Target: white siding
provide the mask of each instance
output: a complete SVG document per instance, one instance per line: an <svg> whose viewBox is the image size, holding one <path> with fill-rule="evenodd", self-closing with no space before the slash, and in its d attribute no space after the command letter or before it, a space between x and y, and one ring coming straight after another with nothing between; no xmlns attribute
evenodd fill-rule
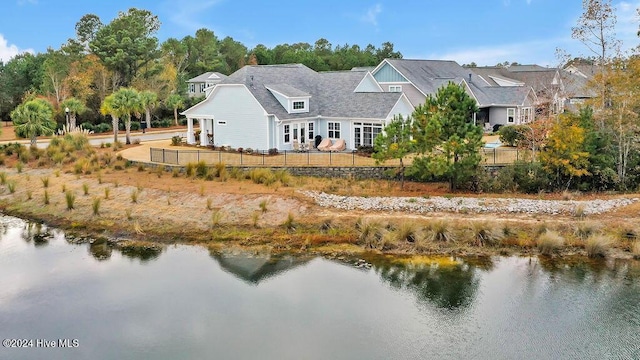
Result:
<svg viewBox="0 0 640 360"><path fill-rule="evenodd" d="M386 120L388 121L392 119L396 115L402 115L405 119L410 116L413 112L414 111L414 107L412 105L408 100L404 98L401 98L391 111L389 115Z"/></svg>
<svg viewBox="0 0 640 360"><path fill-rule="evenodd" d="M354 91L355 92L365 92L363 93L372 92L382 92L381 88L375 80L375 78L370 74L372 73L367 72L363 79L358 85Z"/></svg>
<svg viewBox="0 0 640 360"><path fill-rule="evenodd" d="M249 91L242 85L235 86L217 85L211 97L198 105L186 111L184 116L195 118L214 118L214 144L219 145L225 145L263 150L269 148L268 137L268 121L265 111ZM226 122L226 125L219 125L219 121Z"/></svg>

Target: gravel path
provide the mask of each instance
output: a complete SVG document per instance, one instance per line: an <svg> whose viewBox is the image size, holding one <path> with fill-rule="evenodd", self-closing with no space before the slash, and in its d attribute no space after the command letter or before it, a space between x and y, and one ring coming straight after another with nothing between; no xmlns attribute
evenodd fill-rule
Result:
<svg viewBox="0 0 640 360"><path fill-rule="evenodd" d="M302 194L314 199L319 206L336 208L346 210L402 211L417 213L440 212L497 213L546 214L573 214L579 208L586 215L601 214L617 208L629 205L639 200L638 198L624 198L604 200L587 200L583 201L565 200L544 200L509 198L431 197L427 198L417 197L362 197L334 195L315 191L301 191Z"/></svg>

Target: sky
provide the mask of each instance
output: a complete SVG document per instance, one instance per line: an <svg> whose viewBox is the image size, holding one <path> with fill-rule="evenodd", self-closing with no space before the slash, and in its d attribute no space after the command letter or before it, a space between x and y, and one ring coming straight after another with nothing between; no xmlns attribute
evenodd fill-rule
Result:
<svg viewBox="0 0 640 360"><path fill-rule="evenodd" d="M405 58L454 60L461 64L474 62L480 65L494 65L504 61L551 66L557 66L556 47L574 56L588 56L593 55L581 43L571 38L571 31L582 11L582 0L325 0L321 1L287 0L270 1L248 0L37 0L2 0L0 15L0 60L6 61L20 52L45 52L48 47L59 48L67 39L75 37L75 24L85 14L97 14L104 24L110 22L119 12L134 7L148 10L159 17L162 25L157 35L161 42L171 37L180 39L203 27L212 30L220 39L229 36L251 48L260 43L272 47L278 44L304 42L312 44L319 38L325 38L334 45L357 44L364 48L368 43L378 47L388 40ZM640 44L637 33L640 22L636 10L640 5L640 0L613 0L617 18L617 37L623 41L623 50L633 49Z"/></svg>

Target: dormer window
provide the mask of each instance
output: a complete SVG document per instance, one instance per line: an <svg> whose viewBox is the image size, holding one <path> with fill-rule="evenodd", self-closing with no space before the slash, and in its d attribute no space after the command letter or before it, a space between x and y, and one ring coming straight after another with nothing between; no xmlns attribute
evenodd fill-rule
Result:
<svg viewBox="0 0 640 360"><path fill-rule="evenodd" d="M293 104L293 109L296 110L304 110L305 108L305 102L303 101L294 101Z"/></svg>

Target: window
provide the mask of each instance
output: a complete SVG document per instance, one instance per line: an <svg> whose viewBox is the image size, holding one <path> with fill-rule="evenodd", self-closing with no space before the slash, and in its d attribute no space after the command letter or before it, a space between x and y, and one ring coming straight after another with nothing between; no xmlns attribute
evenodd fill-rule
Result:
<svg viewBox="0 0 640 360"><path fill-rule="evenodd" d="M308 138L309 140L313 140L314 138L314 124L313 122L309 122L308 125Z"/></svg>
<svg viewBox="0 0 640 360"><path fill-rule="evenodd" d="M289 143L290 141L290 125L284 125L284 143Z"/></svg>
<svg viewBox="0 0 640 360"><path fill-rule="evenodd" d="M338 122L328 122L328 138L335 139L339 139L340 137L340 123Z"/></svg>
<svg viewBox="0 0 640 360"><path fill-rule="evenodd" d="M195 84L191 83L190 86L190 93L195 93Z"/></svg>
<svg viewBox="0 0 640 360"><path fill-rule="evenodd" d="M301 110L305 109L305 102L303 101L294 101L293 104L293 109L296 110Z"/></svg>
<svg viewBox="0 0 640 360"><path fill-rule="evenodd" d="M513 123L515 118L515 108L507 108L507 120L509 123Z"/></svg>
<svg viewBox="0 0 640 360"><path fill-rule="evenodd" d="M400 85L389 85L389 92L402 92L402 86Z"/></svg>
<svg viewBox="0 0 640 360"><path fill-rule="evenodd" d="M207 84L203 83L201 84L200 85L200 91L201 93L205 91L206 85Z"/></svg>
<svg viewBox="0 0 640 360"><path fill-rule="evenodd" d="M522 108L521 113L521 122L523 123L527 123L531 121L531 108L529 107L525 107L527 108Z"/></svg>
<svg viewBox="0 0 640 360"><path fill-rule="evenodd" d="M354 123L354 144L356 147L361 146L373 146L374 140L382 131L382 124L366 123L358 123Z"/></svg>

